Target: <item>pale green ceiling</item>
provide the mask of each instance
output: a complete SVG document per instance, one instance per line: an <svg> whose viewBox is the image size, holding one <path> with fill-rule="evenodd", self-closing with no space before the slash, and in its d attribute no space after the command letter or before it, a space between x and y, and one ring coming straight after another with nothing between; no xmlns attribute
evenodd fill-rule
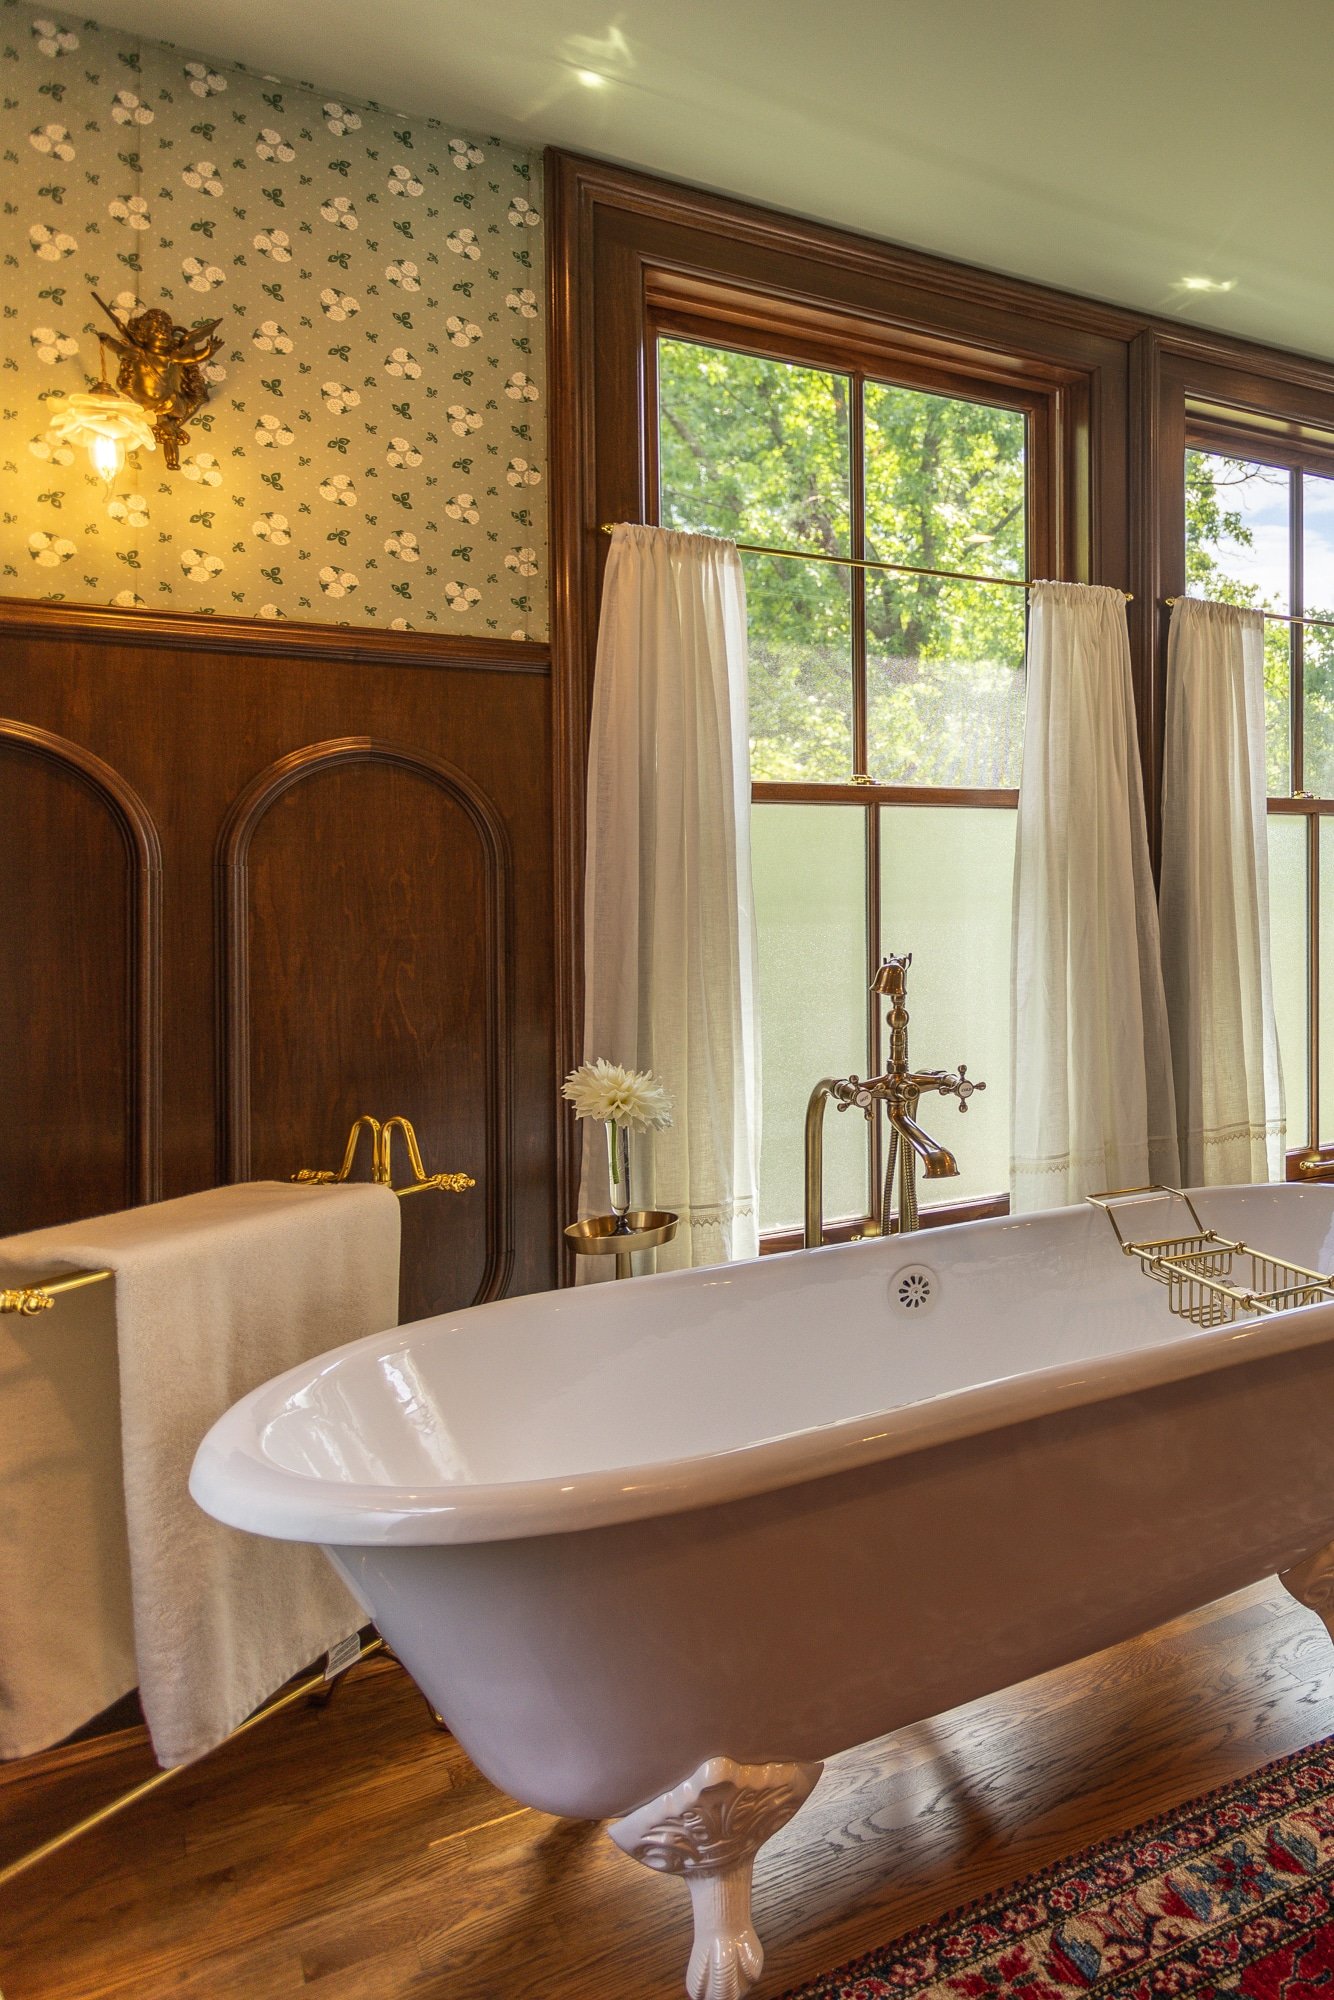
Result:
<svg viewBox="0 0 1334 2000"><path fill-rule="evenodd" d="M609 13L570 0L213 0L94 0L97 19L340 92L530 142L561 144L989 267L1334 358L1330 196L1334 181L1334 7L1326 0L942 0L630 0ZM1190 277L1229 289L1189 290Z"/></svg>

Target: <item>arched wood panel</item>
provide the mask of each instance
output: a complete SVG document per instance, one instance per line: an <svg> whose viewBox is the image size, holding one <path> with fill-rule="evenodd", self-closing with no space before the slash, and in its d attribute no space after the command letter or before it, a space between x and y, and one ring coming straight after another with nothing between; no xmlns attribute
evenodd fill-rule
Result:
<svg viewBox="0 0 1334 2000"><path fill-rule="evenodd" d="M505 824L476 785L443 757L360 735L305 745L261 771L232 805L219 840L226 1178L285 1177L295 1165L336 1166L348 1127L359 1113L407 1115L417 1129L428 1171L469 1171L479 1185L465 1195L423 1194L404 1203L404 1318L499 1297L513 1269L510 1109L511 864Z"/></svg>
<svg viewBox="0 0 1334 2000"><path fill-rule="evenodd" d="M0 838L0 1106L0 1235L153 1200L161 1190L161 858L157 826L137 791L111 765L64 736L26 722L3 718L0 722L0 797L3 801L3 834Z"/></svg>

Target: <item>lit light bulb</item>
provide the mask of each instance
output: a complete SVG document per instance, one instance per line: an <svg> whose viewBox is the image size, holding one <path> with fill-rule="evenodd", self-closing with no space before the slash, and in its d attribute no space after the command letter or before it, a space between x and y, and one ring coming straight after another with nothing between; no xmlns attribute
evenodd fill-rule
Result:
<svg viewBox="0 0 1334 2000"><path fill-rule="evenodd" d="M113 483L123 467L125 460L125 451L123 441L116 437L102 434L91 437L88 447L93 466L98 475L109 485Z"/></svg>
<svg viewBox="0 0 1334 2000"><path fill-rule="evenodd" d="M129 399L101 385L94 391L53 399L48 405L48 435L52 440L87 449L93 470L109 489L126 463L127 452L156 449L155 435L144 411Z"/></svg>

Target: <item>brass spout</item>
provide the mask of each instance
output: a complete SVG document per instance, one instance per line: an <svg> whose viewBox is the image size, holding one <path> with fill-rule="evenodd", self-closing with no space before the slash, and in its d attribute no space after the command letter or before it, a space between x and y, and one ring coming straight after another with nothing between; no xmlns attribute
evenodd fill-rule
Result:
<svg viewBox="0 0 1334 2000"><path fill-rule="evenodd" d="M888 1113L889 1124L914 1150L922 1164L927 1179L954 1177L960 1172L954 1155L924 1132L911 1115L904 1110L891 1108Z"/></svg>

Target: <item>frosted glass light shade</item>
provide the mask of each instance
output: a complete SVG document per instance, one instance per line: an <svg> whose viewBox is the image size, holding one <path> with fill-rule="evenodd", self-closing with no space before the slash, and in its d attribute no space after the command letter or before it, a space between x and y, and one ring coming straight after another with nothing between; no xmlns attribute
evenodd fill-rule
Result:
<svg viewBox="0 0 1334 2000"><path fill-rule="evenodd" d="M129 399L109 390L70 395L49 407L49 432L59 440L88 448L95 471L109 484L123 466L127 451L157 449L152 428L143 410Z"/></svg>

